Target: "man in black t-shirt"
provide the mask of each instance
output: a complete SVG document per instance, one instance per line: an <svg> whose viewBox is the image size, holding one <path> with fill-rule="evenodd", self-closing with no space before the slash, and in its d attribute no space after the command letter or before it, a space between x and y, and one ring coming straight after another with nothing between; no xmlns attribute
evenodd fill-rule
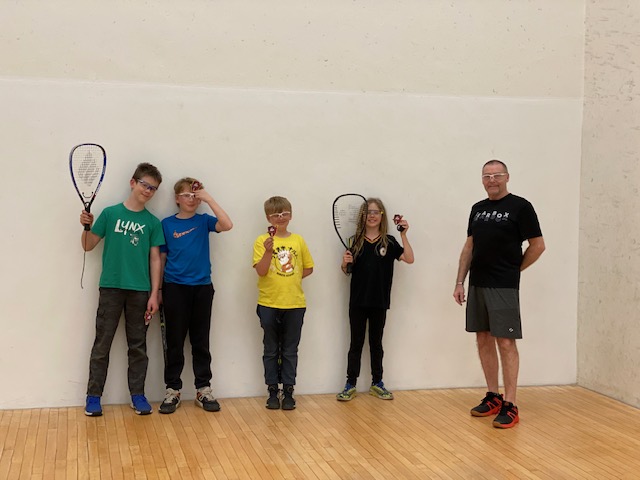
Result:
<svg viewBox="0 0 640 480"><path fill-rule="evenodd" d="M464 280L470 271L469 295L466 313L466 330L476 333L478 350L488 389L487 394L480 404L470 410L473 416L487 416L497 414L492 424L498 428L511 428L519 422L518 410L515 405L519 358L515 340L522 338L519 299L520 272L535 262L546 249L535 210L529 201L507 192L509 175L506 165L498 160L491 160L482 167L482 181L488 197L472 206L468 224L467 239L460 256L456 285L453 295L456 302L461 305L465 300ZM498 376L499 366L498 351L502 367L505 397L498 393ZM522 243L526 239L528 243L526 250L522 253Z"/></svg>

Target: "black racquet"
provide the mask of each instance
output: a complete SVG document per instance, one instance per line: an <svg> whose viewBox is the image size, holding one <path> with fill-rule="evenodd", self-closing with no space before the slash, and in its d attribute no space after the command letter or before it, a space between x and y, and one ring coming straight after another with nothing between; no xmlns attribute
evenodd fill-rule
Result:
<svg viewBox="0 0 640 480"><path fill-rule="evenodd" d="M69 162L71 177L75 188L83 204L85 210L89 213L92 204L101 185L106 169L106 152L102 146L95 144L86 143L75 146L71 151L69 158ZM84 227L85 230L90 230L90 226L87 223Z"/></svg>
<svg viewBox="0 0 640 480"><path fill-rule="evenodd" d="M351 247L360 239L355 237L357 234L364 235L364 228L361 232L357 232L357 228L358 222L361 217L366 215L366 198L359 194L350 193L341 195L336 198L333 203L333 219L336 232L341 242L347 250L351 251ZM347 273L351 273L352 269L352 263L347 264Z"/></svg>

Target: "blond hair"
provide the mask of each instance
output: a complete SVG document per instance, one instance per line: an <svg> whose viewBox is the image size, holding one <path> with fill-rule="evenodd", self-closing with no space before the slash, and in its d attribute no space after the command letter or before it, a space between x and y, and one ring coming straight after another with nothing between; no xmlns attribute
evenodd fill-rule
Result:
<svg viewBox="0 0 640 480"><path fill-rule="evenodd" d="M276 213L281 213L285 211L292 212L292 208L291 204L287 198L279 196L274 196L267 199L264 203L264 210L266 215L270 215Z"/></svg>
<svg viewBox="0 0 640 480"><path fill-rule="evenodd" d="M370 204L375 204L381 212L382 217L379 229L380 235L376 243L376 246L388 247L388 238L387 236L389 229L388 217L386 209L381 199L372 197L369 197L361 207L359 214L354 243L350 248L355 259L362 252L365 240L365 234L367 214Z"/></svg>

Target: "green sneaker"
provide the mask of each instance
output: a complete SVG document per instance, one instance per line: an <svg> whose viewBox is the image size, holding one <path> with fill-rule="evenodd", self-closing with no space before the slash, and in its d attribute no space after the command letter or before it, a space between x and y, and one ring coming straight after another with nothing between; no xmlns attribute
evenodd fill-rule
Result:
<svg viewBox="0 0 640 480"><path fill-rule="evenodd" d="M372 384L369 390L370 395L372 395L384 400L391 400L394 398L392 393L385 388L384 383L381 381L376 384Z"/></svg>
<svg viewBox="0 0 640 480"><path fill-rule="evenodd" d="M336 395L337 400L340 401L349 401L353 399L356 395L356 387L347 382L345 385L344 390Z"/></svg>

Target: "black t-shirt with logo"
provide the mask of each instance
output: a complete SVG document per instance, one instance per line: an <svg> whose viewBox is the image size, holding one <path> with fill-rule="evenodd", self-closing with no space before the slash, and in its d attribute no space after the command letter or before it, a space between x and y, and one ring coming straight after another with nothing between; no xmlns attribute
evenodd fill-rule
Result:
<svg viewBox="0 0 640 480"><path fill-rule="evenodd" d="M350 306L387 309L390 307L390 296L393 276L394 262L403 254L404 249L393 236L387 234L388 245L385 249L379 241L371 242L365 238L362 252L355 259L353 266L350 290Z"/></svg>
<svg viewBox="0 0 640 480"><path fill-rule="evenodd" d="M473 249L469 284L478 287L501 288L519 288L520 274L520 268L523 256L522 247L522 241L542 236L537 216L532 204L523 198L512 194L508 194L500 200L493 200L485 199L472 206L467 233L473 237Z"/></svg>

